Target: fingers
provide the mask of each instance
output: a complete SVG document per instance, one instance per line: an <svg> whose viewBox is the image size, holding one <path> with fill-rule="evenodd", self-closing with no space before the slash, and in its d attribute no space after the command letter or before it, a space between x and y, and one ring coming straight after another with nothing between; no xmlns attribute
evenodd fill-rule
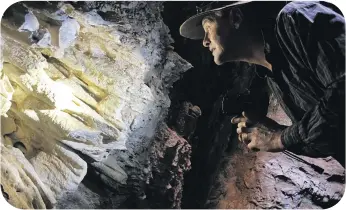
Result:
<svg viewBox="0 0 346 210"><path fill-rule="evenodd" d="M252 138L253 134L252 132L255 131L256 128L238 127L237 129L238 137L239 141L244 142L250 150L255 151L259 151L259 149L257 147L256 139L254 138Z"/></svg>
<svg viewBox="0 0 346 210"><path fill-rule="evenodd" d="M233 124L237 124L241 122L245 122L248 120L246 118L242 117L234 117L233 119L232 117L231 123Z"/></svg>
<svg viewBox="0 0 346 210"><path fill-rule="evenodd" d="M251 141L251 133L242 133L241 135L245 136L241 138L243 138L243 142L246 144L249 144Z"/></svg>
<svg viewBox="0 0 346 210"><path fill-rule="evenodd" d="M238 140L247 144L251 141L250 135L252 134L244 133L242 133L238 135Z"/></svg>
<svg viewBox="0 0 346 210"><path fill-rule="evenodd" d="M240 133L241 139L241 141L246 142L244 141L248 141L247 137L248 139L248 134L246 133L242 133L241 135Z"/></svg>
<svg viewBox="0 0 346 210"><path fill-rule="evenodd" d="M239 141L241 141L247 143L251 141L250 134L256 129L251 127L251 128L245 126L248 126L248 123L246 122L241 122L239 123L238 124L238 128L236 129L236 133L237 131Z"/></svg>
<svg viewBox="0 0 346 210"><path fill-rule="evenodd" d="M252 132L254 132L256 128L257 127L248 127L252 125L253 125L254 120L251 123L251 119L257 119L253 116L251 114L244 112L242 112L243 117L236 117L232 118L231 123L235 124L239 124L236 126L238 127L237 129L238 137L239 141L243 142L248 145L248 148L252 150L258 150L256 147L255 141L253 140L252 139Z"/></svg>
<svg viewBox="0 0 346 210"><path fill-rule="evenodd" d="M250 150L259 150L256 148L256 144L254 140L251 140L251 133L240 133L238 136L238 140L245 143Z"/></svg>
<svg viewBox="0 0 346 210"><path fill-rule="evenodd" d="M238 134L245 133L252 133L256 128L241 127L238 127L237 130L236 130Z"/></svg>
<svg viewBox="0 0 346 210"><path fill-rule="evenodd" d="M246 133L242 133L238 135L238 140L242 142L242 141L246 140L244 139L248 137L247 136Z"/></svg>
<svg viewBox="0 0 346 210"><path fill-rule="evenodd" d="M247 144L251 142L251 133L242 133L238 135L238 140L241 142L245 142L243 143Z"/></svg>
<svg viewBox="0 0 346 210"><path fill-rule="evenodd" d="M249 122L253 123L257 122L257 118L258 118L256 114L251 113L243 111L242 113L242 117L236 117L232 118L231 123L236 124L243 122L248 122L249 124Z"/></svg>
<svg viewBox="0 0 346 210"><path fill-rule="evenodd" d="M247 122L241 122L239 123L238 124L238 128L245 127L249 126L247 124Z"/></svg>

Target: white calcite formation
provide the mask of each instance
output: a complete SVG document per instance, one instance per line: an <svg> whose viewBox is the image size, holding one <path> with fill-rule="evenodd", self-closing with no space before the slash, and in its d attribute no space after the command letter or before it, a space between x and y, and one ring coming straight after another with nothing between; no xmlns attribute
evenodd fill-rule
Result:
<svg viewBox="0 0 346 210"><path fill-rule="evenodd" d="M7 11L12 11L1 20L1 41L2 63L0 75L1 151L1 184L8 195L10 203L19 208L45 208L54 207L56 201L66 192L74 191L86 175L88 167L92 167L116 183L126 184L128 176L127 172L116 160L117 153L121 150L139 150L149 145L148 139L152 138L159 122L164 116L170 104L168 89L181 74L192 66L177 55L170 46L172 42L167 28L161 19L162 2L121 2L99 3L89 2L84 5L87 9L82 10L65 3L54 4L40 9L31 4L19 3L12 5ZM114 14L106 21L97 11ZM147 159L139 153L137 159Z"/></svg>

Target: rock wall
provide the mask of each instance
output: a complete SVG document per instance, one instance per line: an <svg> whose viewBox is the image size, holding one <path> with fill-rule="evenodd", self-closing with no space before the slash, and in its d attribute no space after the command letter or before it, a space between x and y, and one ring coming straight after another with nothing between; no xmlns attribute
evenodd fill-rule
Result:
<svg viewBox="0 0 346 210"><path fill-rule="evenodd" d="M214 207L222 209L230 209L247 208L251 209L258 208L264 209L271 208L279 209L284 208L295 209L299 208L306 209L311 209L330 208L340 201L344 194L345 186L345 170L340 163L331 157L323 158L312 158L300 155L298 156L287 155L281 152L277 153L263 152L252 152L247 149L246 145L238 141L236 136L230 139L232 147L231 152L225 152L222 165L217 177L214 183L206 203L206 207ZM275 99L271 96L267 116L275 120L280 124L288 126L292 123Z"/></svg>
<svg viewBox="0 0 346 210"><path fill-rule="evenodd" d="M38 208L53 207L67 193L75 191L89 170L95 171L103 182L115 189L125 187L143 197L142 185L148 176L149 149L157 127L165 116L170 105L168 90L181 74L192 66L177 55L169 45L174 41L170 38L169 30L163 22L160 13L163 7L161 2L76 2L72 3L56 2L19 2L8 8L1 22L1 39L2 59L0 87L1 113L1 157L2 188L11 204L19 208Z"/></svg>
<svg viewBox="0 0 346 210"><path fill-rule="evenodd" d="M304 209L313 209L330 208L340 201L344 194L344 187L345 179L344 168L335 160L331 158L316 159L300 156L299 157L324 169L324 173L319 173L310 166L282 153L269 153L265 152L251 153L245 151L244 153L236 153L229 157L228 168L222 173L228 176L220 175L224 177L219 180L222 186L218 190L214 191L210 197L209 204L213 202L216 207L221 209L228 208L232 209L243 208L259 208L263 209L272 208L279 209L284 208L295 209L299 208Z"/></svg>
<svg viewBox="0 0 346 210"><path fill-rule="evenodd" d="M181 204L184 186L184 174L191 169L191 163L190 159L191 153L191 138L194 133L198 119L202 115L200 108L188 102L183 102L174 115L171 115L172 119L172 129L165 124L162 125L158 131L154 142L151 151L150 159L151 171L147 184L146 192L147 196L147 205L142 207L151 208L181 208Z"/></svg>

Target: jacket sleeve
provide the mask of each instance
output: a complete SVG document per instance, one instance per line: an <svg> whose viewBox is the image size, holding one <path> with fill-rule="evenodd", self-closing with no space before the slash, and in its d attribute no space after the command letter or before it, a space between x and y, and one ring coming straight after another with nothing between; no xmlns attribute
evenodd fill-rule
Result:
<svg viewBox="0 0 346 210"><path fill-rule="evenodd" d="M345 49L345 19L332 7L326 6L320 3L306 3L292 2L284 7L277 19L276 33L279 44L291 68L303 71L312 76L309 78L324 88L324 96L317 102L316 106L306 112L300 121L297 122L283 131L281 138L283 145L290 151L316 157L331 156L335 157L341 164L344 164L345 158Z"/></svg>

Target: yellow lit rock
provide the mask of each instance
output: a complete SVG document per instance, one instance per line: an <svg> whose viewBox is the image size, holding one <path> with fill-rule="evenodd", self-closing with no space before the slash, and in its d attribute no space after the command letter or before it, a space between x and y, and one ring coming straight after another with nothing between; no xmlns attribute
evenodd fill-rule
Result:
<svg viewBox="0 0 346 210"><path fill-rule="evenodd" d="M114 13L115 17L125 20L126 23L105 20L96 12L92 10L85 12L63 2L57 4L55 10L34 8L19 2L9 8L16 12L1 21L1 48L2 52L0 78L1 149L6 152L1 154L2 177L1 183L11 199L11 203L18 208L51 208L62 195L75 190L86 175L88 165L114 182L126 184L128 170L122 165L117 163L117 156L120 150L130 150L138 149L149 151L145 146L153 136L158 122L163 118L170 103L166 89L177 79L179 74L192 66L178 56L166 51L169 40L168 29L164 28L162 18L139 21L135 18L129 19L126 14ZM129 161L133 167L143 168L135 158ZM103 9L112 11L115 7L106 5ZM165 65L166 62L177 62L177 65ZM18 17L28 17L23 19L24 23L18 21ZM128 3L115 2L119 7ZM159 14L159 10L148 9L156 13ZM132 6L145 6L145 3ZM13 147L15 143L21 150Z"/></svg>
<svg viewBox="0 0 346 210"><path fill-rule="evenodd" d="M1 75L0 84L0 116L6 116L6 112L10 109L12 96L14 92L14 90L8 78L9 77L5 75Z"/></svg>

